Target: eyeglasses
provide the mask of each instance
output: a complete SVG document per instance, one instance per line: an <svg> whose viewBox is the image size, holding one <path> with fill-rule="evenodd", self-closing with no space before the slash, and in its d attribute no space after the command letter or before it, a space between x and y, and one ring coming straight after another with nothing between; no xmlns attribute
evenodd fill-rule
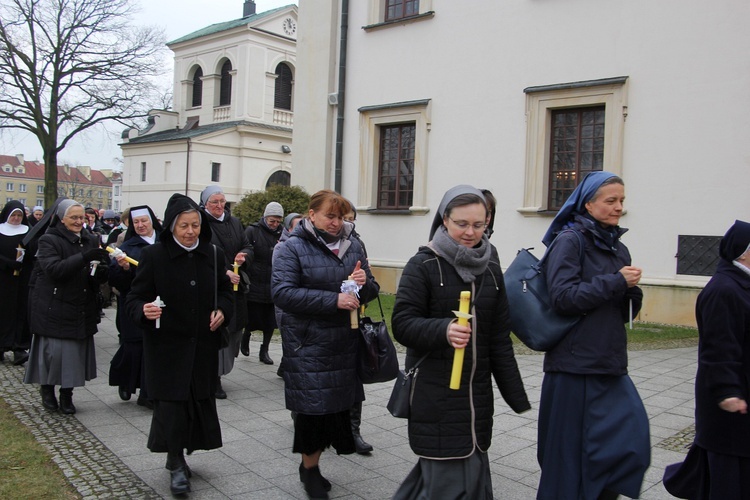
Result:
<svg viewBox="0 0 750 500"><path fill-rule="evenodd" d="M468 230L470 227L474 230L479 232L484 230L487 226L487 224L483 222L478 222L473 224L466 221L456 221L449 217L448 218L452 222L460 229L464 231Z"/></svg>
<svg viewBox="0 0 750 500"><path fill-rule="evenodd" d="M84 216L66 216L65 218L69 219L73 221L82 221L86 220L86 217Z"/></svg>
<svg viewBox="0 0 750 500"><path fill-rule="evenodd" d="M265 219L267 224L278 224L282 223L282 220L277 218L274 218L266 217L266 219Z"/></svg>
<svg viewBox="0 0 750 500"><path fill-rule="evenodd" d="M210 205L219 205L226 204L226 200L225 199L223 200L215 200L209 201L205 204Z"/></svg>

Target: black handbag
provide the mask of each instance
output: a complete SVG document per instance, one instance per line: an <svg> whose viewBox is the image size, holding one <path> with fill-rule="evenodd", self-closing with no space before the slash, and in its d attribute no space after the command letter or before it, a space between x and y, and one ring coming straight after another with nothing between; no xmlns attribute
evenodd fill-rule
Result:
<svg viewBox="0 0 750 500"><path fill-rule="evenodd" d="M407 371L399 370L391 395L387 404L387 408L392 416L399 418L409 418L410 414L410 409L416 380L419 370L419 365L426 359L427 355L426 353L412 368Z"/></svg>
<svg viewBox="0 0 750 500"><path fill-rule="evenodd" d="M360 338L357 356L357 372L362 383L367 384L390 381L397 377L399 370L399 363L395 346L387 329L381 302L378 295L378 302L381 314L381 321L374 321L369 317L362 317L359 321Z"/></svg>
<svg viewBox="0 0 750 500"><path fill-rule="evenodd" d="M581 316L567 316L559 314L553 310L550 304L544 265L552 247L557 240L556 238L539 261L528 249L521 249L504 274L504 280L509 307L511 330L526 346L537 351L549 351L580 321ZM579 237L579 260L583 263L584 243L578 231L572 231Z"/></svg>

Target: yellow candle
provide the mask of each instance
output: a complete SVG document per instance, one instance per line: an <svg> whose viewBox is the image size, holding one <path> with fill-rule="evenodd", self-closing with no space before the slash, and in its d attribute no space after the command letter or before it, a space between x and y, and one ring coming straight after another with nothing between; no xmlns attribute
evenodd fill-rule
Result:
<svg viewBox="0 0 750 500"><path fill-rule="evenodd" d="M125 255L125 260L132 265L138 266L138 261L135 260L130 257L126 256ZM107 245L106 249L109 253L114 254L119 251L122 252L121 250L113 248L114 247L108 246Z"/></svg>
<svg viewBox="0 0 750 500"><path fill-rule="evenodd" d="M460 387L460 384L464 358L464 348L455 349L452 371L449 388L457 391ZM454 311L454 313L458 318L458 324L462 326L468 325L468 321L472 316L469 314L471 291L461 291L460 296L459 311Z"/></svg>
<svg viewBox="0 0 750 500"><path fill-rule="evenodd" d="M233 264L234 273L237 274L238 274L239 263L235 262ZM234 284L233 286L233 290L236 291L238 291L238 284Z"/></svg>

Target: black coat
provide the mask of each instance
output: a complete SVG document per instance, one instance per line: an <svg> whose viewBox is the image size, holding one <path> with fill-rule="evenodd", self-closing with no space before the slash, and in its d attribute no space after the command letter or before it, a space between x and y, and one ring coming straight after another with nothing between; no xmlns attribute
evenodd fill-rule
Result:
<svg viewBox="0 0 750 500"><path fill-rule="evenodd" d="M729 397L738 397L750 402L750 277L731 263L721 259L716 273L698 296L696 307L696 315L699 331L699 359L695 384L696 406L696 444L707 450L715 453L746 457L750 457L750 414L730 413L719 408L718 403Z"/></svg>
<svg viewBox="0 0 750 500"><path fill-rule="evenodd" d="M281 225L275 230L270 229L262 220L257 223L249 225L245 230L245 234L253 249L249 267L250 283L247 299L251 302L271 304L271 275L273 251L281 236L282 230Z"/></svg>
<svg viewBox="0 0 750 500"><path fill-rule="evenodd" d="M619 240L613 249L603 241L594 227L591 219L578 217L573 227L583 238L579 237L571 231L562 231L551 248L545 265L549 293L552 306L559 314L584 316L569 333L551 350L545 354L544 371L582 374L623 375L627 373L627 336L624 324L629 320L629 300L633 300L633 316L638 315L642 302L642 293L639 286L628 288L625 278L619 271L622 267L631 265L631 257L627 247ZM585 244L582 262L580 258L580 240ZM625 231L617 229L620 235Z"/></svg>
<svg viewBox="0 0 750 500"><path fill-rule="evenodd" d="M115 259L111 259L109 274L109 284L120 292L119 303L124 305L131 288L131 283L140 267L131 264L127 271L119 265ZM143 338L143 331L140 324L134 322L128 314L123 314L118 310L119 325L118 325L121 342L140 342ZM142 252L150 244L137 235L135 235L127 240L125 240L119 248L130 257L137 261L140 261Z"/></svg>
<svg viewBox="0 0 750 500"><path fill-rule="evenodd" d="M510 338L509 311L500 263L493 258L484 272L473 284L465 284L452 265L427 247L423 247L405 266L398 288L392 321L394 338L407 347L406 368L411 368L423 355L429 354L421 365L416 379L409 423L409 439L412 450L420 456L436 458L464 458L476 448L486 451L491 443L494 410L493 377L506 403L517 413L530 409L514 355ZM457 310L461 291L472 291L474 333L466 348L460 387L457 391L449 388L455 350L446 339L449 326L456 318L452 311Z"/></svg>
<svg viewBox="0 0 750 500"><path fill-rule="evenodd" d="M30 297L31 316L31 332L36 335L55 338L80 340L94 335L97 331L97 325L100 321L98 302L99 284L107 281L108 267L105 262L99 265L94 277L90 276L90 263L84 259L83 252L99 247L98 237L83 230L79 236L65 228L61 222L49 228L39 239L35 269L35 284Z"/></svg>
<svg viewBox="0 0 750 500"><path fill-rule="evenodd" d="M212 242L224 253L226 270L234 271L234 260L237 254L241 252L246 253L246 259L252 259L253 250L243 230L242 223L236 218L226 213L222 221L215 218L209 213L202 214L210 223L212 234ZM235 332L242 329L247 321L246 299L247 299L244 281L240 280L237 291L232 293L234 303L231 323L227 323L228 331ZM248 260L237 270L247 272L248 266Z"/></svg>
<svg viewBox="0 0 750 500"><path fill-rule="evenodd" d="M208 399L215 394L218 369L218 352L220 345L220 331L209 331L210 314L214 309L214 293L218 282L218 307L225 315L224 326L231 320L232 308L231 282L226 275L225 258L221 251L217 251L217 267L214 266L214 246L210 243L211 229L203 213L200 239L197 248L189 252L176 244L170 231L166 229L160 235L159 242L142 250L138 271L132 283L125 306L127 314L144 329L144 354L146 381L150 397L157 400L186 401L191 392L196 400ZM187 209L197 207L193 201L181 195L173 195L165 213L164 227L169 228L178 215ZM143 313L144 304L155 300L157 296L166 304L162 312L159 329L155 329L155 321L146 319Z"/></svg>
<svg viewBox="0 0 750 500"><path fill-rule="evenodd" d="M350 328L350 311L338 309L337 304L342 282L347 279L359 261L368 278L367 282L359 292L361 304L375 299L380 287L373 278L361 247L357 241L348 239L348 230L344 236L337 256L309 229L311 223L304 219L295 229L290 238L279 247L274 257L271 285L273 302L281 311L280 329L282 336L286 406L289 410L311 415L333 414L351 408L362 388L356 374L356 353L360 333Z"/></svg>

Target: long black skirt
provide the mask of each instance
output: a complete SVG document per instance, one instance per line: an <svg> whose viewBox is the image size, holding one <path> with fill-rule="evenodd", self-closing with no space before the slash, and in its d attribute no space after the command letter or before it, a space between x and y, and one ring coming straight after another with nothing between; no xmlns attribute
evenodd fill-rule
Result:
<svg viewBox="0 0 750 500"><path fill-rule="evenodd" d="M322 451L331 446L336 450L338 455L355 453L355 446L353 437L349 409L338 413L322 415L315 415L297 414L295 421L295 430L293 446L293 452L309 455Z"/></svg>
<svg viewBox="0 0 750 500"><path fill-rule="evenodd" d="M161 452L178 453L184 450L189 454L198 449L205 450L220 448L222 445L221 430L214 396L201 400L196 400L191 390L188 401L177 401L155 400L151 426L147 446L151 452Z"/></svg>
<svg viewBox="0 0 750 500"><path fill-rule="evenodd" d="M142 342L123 342L113 357L110 364L109 379L109 385L125 388L129 392L134 394L139 387L141 390L140 396L148 399L148 394L145 384L145 365L143 362L143 343Z"/></svg>
<svg viewBox="0 0 750 500"><path fill-rule="evenodd" d="M438 460L421 457L394 495L392 500L425 500L441 498L460 499L482 499L489 500L493 499L492 485L489 461L486 453L476 450L473 454L463 459Z"/></svg>
<svg viewBox="0 0 750 500"><path fill-rule="evenodd" d="M750 500L750 458L711 452L693 443L683 463L667 465L663 478L664 487L670 494L678 498L697 500Z"/></svg>

